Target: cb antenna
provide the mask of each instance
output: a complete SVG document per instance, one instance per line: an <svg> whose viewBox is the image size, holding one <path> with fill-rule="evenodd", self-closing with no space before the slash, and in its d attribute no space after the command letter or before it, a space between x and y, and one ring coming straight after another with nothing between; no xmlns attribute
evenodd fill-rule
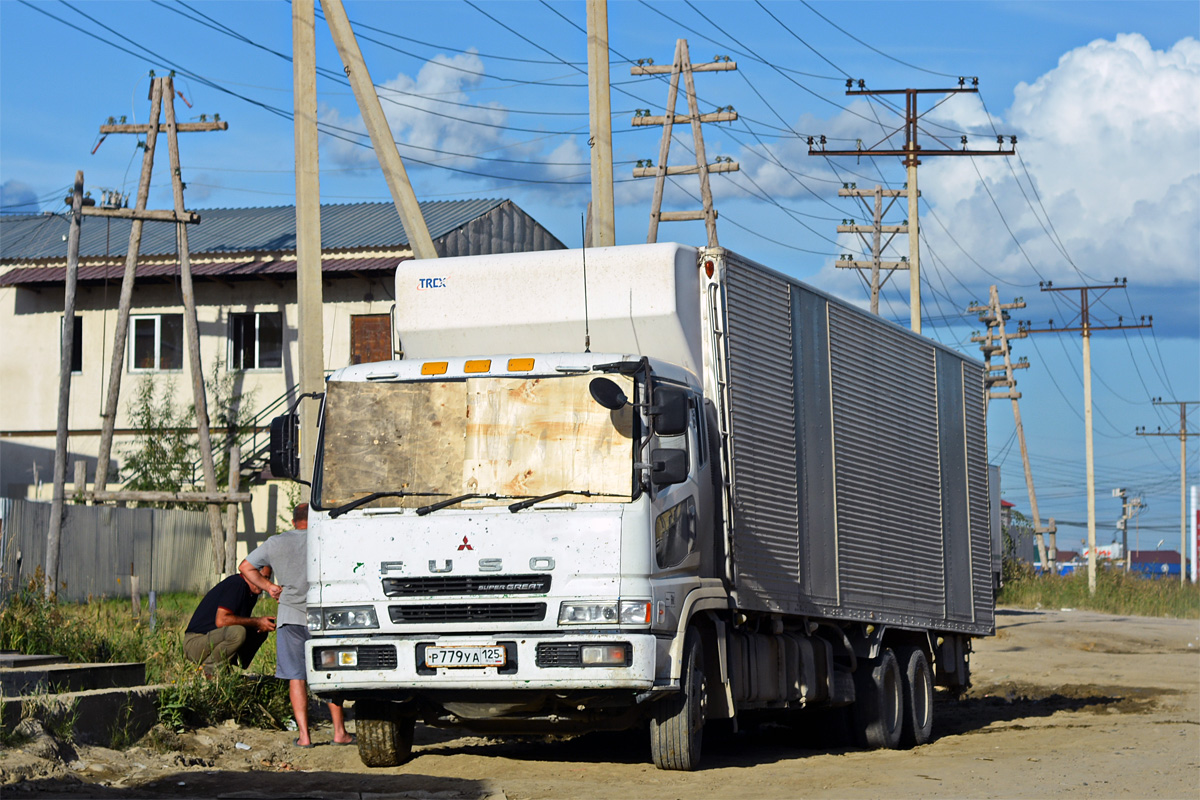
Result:
<svg viewBox="0 0 1200 800"><path fill-rule="evenodd" d="M587 238L585 217L581 213L581 231L583 235L582 259L585 321L585 352L590 354L590 327L588 311L587 283L586 268L586 260Z"/></svg>

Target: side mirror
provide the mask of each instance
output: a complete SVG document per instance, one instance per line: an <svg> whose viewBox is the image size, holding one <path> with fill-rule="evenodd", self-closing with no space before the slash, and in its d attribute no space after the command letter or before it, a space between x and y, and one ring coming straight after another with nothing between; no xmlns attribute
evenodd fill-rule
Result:
<svg viewBox="0 0 1200 800"><path fill-rule="evenodd" d="M652 483L657 486L673 485L684 482L688 476L689 468L687 451L682 449L656 449L651 452L651 461L652 465L651 478Z"/></svg>
<svg viewBox="0 0 1200 800"><path fill-rule="evenodd" d="M593 399L601 406L612 411L618 411L628 404L628 399L618 384L608 378L598 377L589 382L589 391Z"/></svg>
<svg viewBox="0 0 1200 800"><path fill-rule="evenodd" d="M299 416L295 414L285 414L272 419L270 425L270 471L275 477L297 479L300 475L299 434Z"/></svg>
<svg viewBox="0 0 1200 800"><path fill-rule="evenodd" d="M654 404L650 411L653 415L653 426L655 433L661 436L673 436L680 435L686 432L688 427L688 406L687 395L684 390L668 386L660 386L655 389Z"/></svg>

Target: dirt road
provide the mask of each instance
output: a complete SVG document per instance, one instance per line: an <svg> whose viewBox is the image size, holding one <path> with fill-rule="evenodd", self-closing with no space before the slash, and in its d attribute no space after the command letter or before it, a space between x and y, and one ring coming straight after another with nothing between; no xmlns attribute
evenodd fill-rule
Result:
<svg viewBox="0 0 1200 800"><path fill-rule="evenodd" d="M227 727L183 735L174 753L136 747L120 753L99 748L64 749L57 757L32 745L0 752L0 796L128 797L329 798L389 797L530 800L537 798L714 798L1047 797L1051 796L1193 798L1200 796L1200 622L1110 616L1087 612L1000 610L998 636L978 642L973 660L974 687L964 700L937 702L934 742L910 751L817 751L799 748L782 727L762 728L705 740L705 768L695 773L664 773L651 766L645 736L597 734L556 742L484 739L418 726L414 759L400 768L367 770L352 747L331 747L328 727L314 735L320 745L308 751L291 747L292 734Z"/></svg>

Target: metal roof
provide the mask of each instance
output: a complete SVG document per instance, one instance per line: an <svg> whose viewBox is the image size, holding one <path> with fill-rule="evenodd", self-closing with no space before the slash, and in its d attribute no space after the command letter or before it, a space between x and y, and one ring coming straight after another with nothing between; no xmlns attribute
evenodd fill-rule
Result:
<svg viewBox="0 0 1200 800"><path fill-rule="evenodd" d="M289 251L295 250L295 206L198 209L202 222L189 226L189 248L192 254ZM408 238L393 203L363 203L321 206L321 242L323 250L402 247L408 245ZM8 262L66 258L66 241L69 225L66 214L0 215L0 261ZM508 202L502 199L475 199L420 202L431 238L437 240ZM123 256L127 250L131 220L85 217L81 226L80 253L83 258L110 255ZM140 254L150 256L174 254L176 246L174 225L148 221L144 226Z"/></svg>
<svg viewBox="0 0 1200 800"><path fill-rule="evenodd" d="M296 259L246 259L195 263L191 264L193 276L216 278L249 278L259 276L293 276L296 272ZM339 258L326 257L322 259L322 273L391 273L406 258L374 256ZM27 286L60 284L65 280L66 267L24 267L11 269L0 276L0 286L11 285ZM76 279L81 283L105 281L121 281L125 265L119 264L103 265L80 265ZM173 278L179 274L179 264L173 261L168 263L138 264L137 278Z"/></svg>

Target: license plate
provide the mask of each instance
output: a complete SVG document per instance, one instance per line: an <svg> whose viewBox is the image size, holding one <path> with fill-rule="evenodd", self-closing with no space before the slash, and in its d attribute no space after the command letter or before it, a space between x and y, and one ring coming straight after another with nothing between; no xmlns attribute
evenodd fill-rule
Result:
<svg viewBox="0 0 1200 800"><path fill-rule="evenodd" d="M427 646L425 650L425 665L430 668L447 667L466 667L470 668L487 667L500 667L506 665L506 649L502 646Z"/></svg>

